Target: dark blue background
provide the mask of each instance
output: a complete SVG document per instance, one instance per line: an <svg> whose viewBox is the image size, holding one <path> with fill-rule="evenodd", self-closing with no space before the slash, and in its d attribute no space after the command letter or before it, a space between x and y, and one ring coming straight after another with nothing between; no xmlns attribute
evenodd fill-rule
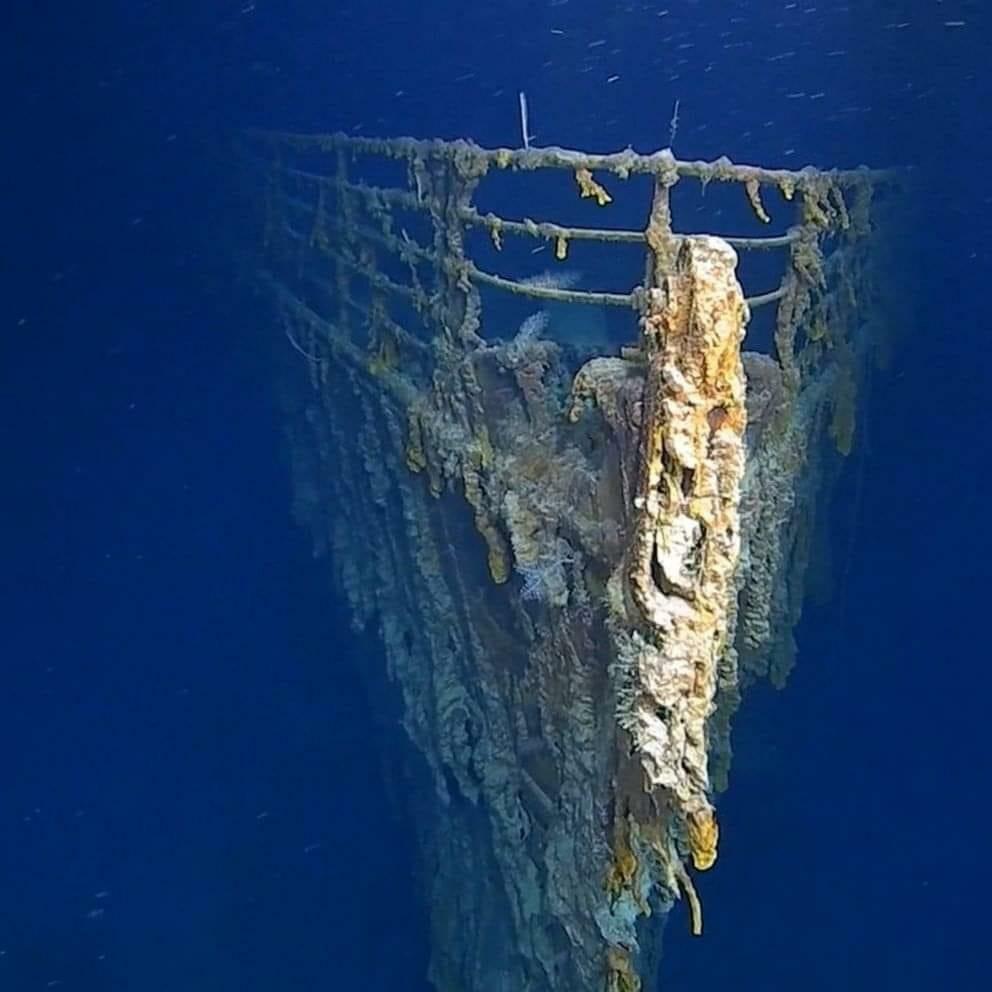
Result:
<svg viewBox="0 0 992 992"><path fill-rule="evenodd" d="M862 498L855 508L856 469L845 478L835 516L839 585L831 602L805 613L798 666L785 694L756 691L741 714L719 866L701 881L708 935L692 942L673 918L664 973L673 989L979 988L985 981L987 784L988 388L987 360L989 22L979 2L563 2L176 2L8 4L3 13L4 114L0 320L0 518L3 522L0 652L0 990L106 990L424 989L426 923L414 880L412 826L387 803L383 779L401 736L374 729L356 666L381 664L374 646L353 641L326 572L289 519L289 487L269 391L268 348L228 275L236 191L223 136L245 125L473 137L485 143L517 143L517 90L527 91L537 141L607 149L665 145L674 99L680 100L679 154L787 164L914 164L920 181L904 286L913 314L868 405Z"/></svg>

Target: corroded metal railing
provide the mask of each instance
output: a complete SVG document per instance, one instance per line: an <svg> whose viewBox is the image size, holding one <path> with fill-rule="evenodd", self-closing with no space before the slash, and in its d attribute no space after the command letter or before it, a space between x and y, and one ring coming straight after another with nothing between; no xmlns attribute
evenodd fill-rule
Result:
<svg viewBox="0 0 992 992"><path fill-rule="evenodd" d="M871 204L876 190L892 183L894 174L883 170L769 169L720 159L710 162L677 160L668 149L643 156L630 150L609 154L591 154L559 148L484 149L470 142L254 132L252 138L269 153L268 238L295 241L301 253L318 251L332 262L338 307L336 330L347 331L349 309L371 319L373 337L381 329L412 343L389 318L389 298L409 302L428 322L430 331L441 331L470 345L476 338L480 315L474 288L483 285L546 302L640 308L644 286L623 293L559 288L482 270L465 253L466 229L486 229L498 250L505 236L529 238L552 246L556 260L565 260L570 242L643 245L647 253L672 258L683 235L673 230L670 192L681 181L737 184L759 222L770 223L763 196L773 190L794 206L794 221L785 233L769 237L723 237L738 252L783 250L789 256L781 283L746 297L750 309L777 304L777 355L784 368L793 370L795 334L824 284L824 241L838 234L846 241L833 249L843 255L869 233ZM573 226L479 212L471 201L486 174L498 170L571 172L581 196L605 207L613 199L601 177L651 176L655 194L644 230ZM406 167L406 189L349 179L349 161L366 156L395 161ZM430 219L430 243L420 243L395 221L399 211L419 213ZM403 283L381 271L380 252L409 267L410 280ZM453 292L460 298L457 308L464 313L458 328L445 323L451 309L444 296ZM373 304L357 303L349 290L355 279L366 281ZM293 160L327 159L327 169L294 164ZM420 278L418 265L427 269L427 279ZM821 312L831 304L821 299ZM300 219L295 227L288 214Z"/></svg>

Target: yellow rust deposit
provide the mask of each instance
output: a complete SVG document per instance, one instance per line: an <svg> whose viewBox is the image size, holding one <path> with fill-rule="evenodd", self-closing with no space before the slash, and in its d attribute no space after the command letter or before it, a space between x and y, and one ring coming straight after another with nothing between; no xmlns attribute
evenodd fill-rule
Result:
<svg viewBox="0 0 992 992"><path fill-rule="evenodd" d="M702 809L688 815L687 820L687 829L691 856L696 869L702 871L709 869L716 862L719 836L719 828L715 815L712 810Z"/></svg>
<svg viewBox="0 0 992 992"><path fill-rule="evenodd" d="M581 198L593 198L599 206L605 206L612 202L612 198L605 188L594 178L590 170L586 168L580 168L575 171L575 178L579 188Z"/></svg>
<svg viewBox="0 0 992 992"><path fill-rule="evenodd" d="M463 467L462 477L465 498L474 510L476 528L484 540L487 548L487 562L490 574L495 583L502 584L509 580L511 553L507 540L495 522L485 500L479 466L466 463Z"/></svg>
<svg viewBox="0 0 992 992"><path fill-rule="evenodd" d="M603 884L612 906L625 893L633 893L638 867L638 861L630 843L630 827L625 815L617 824L613 843L613 855Z"/></svg>
<svg viewBox="0 0 992 992"><path fill-rule="evenodd" d="M745 182L745 191L751 206L755 214L760 221L765 224L770 223L771 219L764 207L761 198L760 185L757 180L753 179Z"/></svg>
<svg viewBox="0 0 992 992"><path fill-rule="evenodd" d="M745 382L740 350L749 311L735 274L736 254L727 243L715 237L694 236L683 239L673 270L658 287L649 291L642 332L648 363L638 477L634 497L634 529L626 559L626 580L644 634L631 642L627 664L632 689L621 701L621 723L631 732L649 786L670 789L683 816L698 824L699 858L709 866L715 857L716 832L709 795L706 723L713 709L718 663L725 649L740 547L739 509L745 460Z"/></svg>
<svg viewBox="0 0 992 992"><path fill-rule="evenodd" d="M641 981L636 971L629 951L622 947L612 946L607 949L607 992L640 992L641 986Z"/></svg>

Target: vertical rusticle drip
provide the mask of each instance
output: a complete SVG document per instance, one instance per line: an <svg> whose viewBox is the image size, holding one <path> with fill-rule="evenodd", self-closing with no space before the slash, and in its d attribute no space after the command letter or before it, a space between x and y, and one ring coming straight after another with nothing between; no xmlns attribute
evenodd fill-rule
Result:
<svg viewBox="0 0 992 992"><path fill-rule="evenodd" d="M636 612L626 675L630 690L621 701L621 722L633 737L649 785L671 790L686 821L688 838L696 868L708 868L716 858L716 826L709 797L705 723L712 711L718 662L725 647L740 549L739 505L745 458L745 382L740 350L748 313L735 272L736 252L716 237L693 236L682 239L673 267L660 286L648 291L641 332L647 367L633 532L626 557L626 586Z"/></svg>

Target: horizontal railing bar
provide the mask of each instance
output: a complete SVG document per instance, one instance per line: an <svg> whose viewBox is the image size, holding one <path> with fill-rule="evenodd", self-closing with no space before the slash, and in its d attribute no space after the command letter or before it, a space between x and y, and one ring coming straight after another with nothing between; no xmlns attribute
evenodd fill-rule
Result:
<svg viewBox="0 0 992 992"><path fill-rule="evenodd" d="M549 222L537 222L527 218L521 221L506 219L492 213L483 214L471 207L458 210L460 217L469 225L485 227L490 230L546 239L587 240L609 243L645 244L646 240L645 232L636 230L571 227ZM399 189L346 182L316 174L295 172L298 176L337 187L344 188L369 200L395 201L411 209L426 209L426 205L418 200L414 194ZM799 228L794 228L780 236L754 237L727 235L715 235L736 248L763 250L787 246L799 238ZM284 194L284 199L303 209L314 209L313 205ZM693 235L674 233L676 239Z"/></svg>
<svg viewBox="0 0 992 992"><path fill-rule="evenodd" d="M409 160L439 158L456 162L464 172L481 174L490 167L528 170L546 168L605 170L625 177L631 174L672 175L708 181L757 182L770 185L789 185L799 189L827 180L839 187L894 181L897 175L891 170L865 168L820 170L810 165L797 170L775 169L733 162L725 156L712 161L676 159L669 147L643 155L630 149L612 153L590 153L556 146L521 148L485 148L466 140L361 137L342 134L312 134L250 129L248 135L271 144L282 144L298 150L332 151L342 149L359 153Z"/></svg>
<svg viewBox="0 0 992 992"><path fill-rule="evenodd" d="M517 295L566 303L593 305L606 305L630 308L636 306L638 297L636 293L622 294L606 292L570 290L527 284L486 272L480 269L472 263L467 263L468 273L472 279Z"/></svg>
<svg viewBox="0 0 992 992"><path fill-rule="evenodd" d="M751 297L746 297L745 301L750 309L754 309L780 300L786 293L786 287L783 285L777 289L758 295Z"/></svg>
<svg viewBox="0 0 992 992"><path fill-rule="evenodd" d="M558 302L585 305L602 305L632 308L637 307L639 286L632 293L622 294L600 291L570 290L547 286L539 286L510 279L480 269L473 263L467 262L467 272L470 277L480 282L514 294ZM380 273L369 273L348 257L329 246L324 251L381 289L416 301L418 294L414 288L399 284ZM780 287L775 290L745 299L749 306L755 308L776 301L784 295L785 289ZM282 226L289 237L297 242L306 242L310 240L287 223Z"/></svg>

